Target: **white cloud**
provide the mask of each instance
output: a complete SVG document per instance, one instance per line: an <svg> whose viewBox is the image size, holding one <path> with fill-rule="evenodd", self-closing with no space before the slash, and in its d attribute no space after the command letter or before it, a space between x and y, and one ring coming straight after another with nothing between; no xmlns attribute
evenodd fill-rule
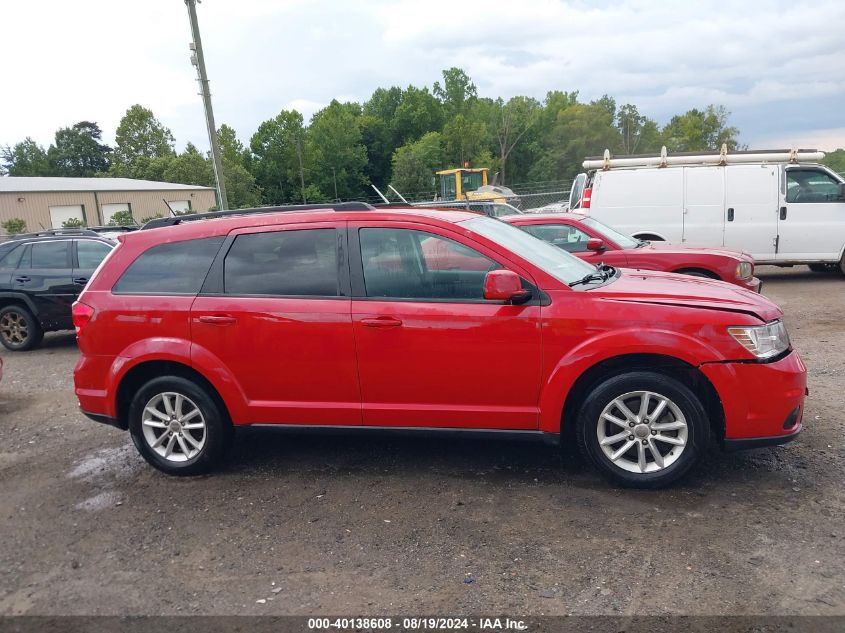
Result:
<svg viewBox="0 0 845 633"><path fill-rule="evenodd" d="M744 142L818 134L839 128L845 95L845 38L841 38L845 2L822 0L811 5L786 2L725 3L712 0L678 3L632 0L603 4L546 0L466 0L459 5L443 0L376 0L358 3L341 0L206 0L198 7L217 120L232 125L246 142L260 123L284 108L300 108L306 119L334 97L363 101L379 86L431 85L444 67L459 66L468 72L484 96L527 94L541 99L549 89L578 90L587 100L607 93L664 122L670 115L714 102L726 105L742 129ZM123 112L135 102L150 107L173 131L180 147L190 140L202 148L207 145L203 114L187 46L191 36L183 1L151 0L141 3L89 0L82 4L56 0L6 0L3 16L4 51L22 51L5 63L0 104L0 144L17 142L28 135L47 145L57 127L93 118L110 138Z"/></svg>

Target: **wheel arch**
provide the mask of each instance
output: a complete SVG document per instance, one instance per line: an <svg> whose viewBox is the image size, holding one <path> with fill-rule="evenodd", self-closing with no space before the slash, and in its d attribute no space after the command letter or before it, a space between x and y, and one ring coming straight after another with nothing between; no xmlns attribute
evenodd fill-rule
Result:
<svg viewBox="0 0 845 633"><path fill-rule="evenodd" d="M695 275L717 280L722 280L718 273L711 269L700 266L686 266L670 271L679 274Z"/></svg>
<svg viewBox="0 0 845 633"><path fill-rule="evenodd" d="M116 412L118 420L127 421L129 407L134 396L140 388L150 380L154 378L166 376L176 376L190 380L206 390L211 398L215 400L231 425L231 416L225 402L217 389L204 375L194 368L180 362L172 360L147 360L139 363L130 368L120 379L116 393Z"/></svg>
<svg viewBox="0 0 845 633"><path fill-rule="evenodd" d="M715 388L708 378L694 365L674 356L657 353L629 353L615 356L599 361L580 373L569 390L564 401L559 420L561 435L574 439L575 423L578 412L585 399L595 386L611 377L634 371L648 371L663 374L678 380L700 397L708 417L712 433L720 440L725 436L725 416L721 401Z"/></svg>
<svg viewBox="0 0 845 633"><path fill-rule="evenodd" d="M666 237L660 234L652 231L638 231L633 233L632 232L632 237L644 240L653 241L667 241Z"/></svg>
<svg viewBox="0 0 845 633"><path fill-rule="evenodd" d="M24 294L9 292L0 292L0 309L4 308L10 305L20 305L27 308L37 319L38 317L38 311L37 307L30 297Z"/></svg>

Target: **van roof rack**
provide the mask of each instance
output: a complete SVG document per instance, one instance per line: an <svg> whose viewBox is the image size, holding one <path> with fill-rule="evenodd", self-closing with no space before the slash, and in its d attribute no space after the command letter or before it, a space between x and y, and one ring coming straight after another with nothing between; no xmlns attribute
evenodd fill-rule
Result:
<svg viewBox="0 0 845 633"><path fill-rule="evenodd" d="M659 154L649 154L613 156L607 148L603 156L588 157L581 165L586 169L599 169L606 171L613 168L654 167L662 168L675 166L698 165L718 165L760 163L796 164L802 162L820 162L826 155L817 149L744 150L728 152L726 144L722 144L720 151L708 152L680 152L669 154L664 145Z"/></svg>
<svg viewBox="0 0 845 633"><path fill-rule="evenodd" d="M361 202L341 202L339 203L329 203L294 205L287 205L228 210L212 212L187 214L152 220L143 225L142 230L175 225L190 221L212 219L234 216L313 210L356 211L375 210L374 206Z"/></svg>

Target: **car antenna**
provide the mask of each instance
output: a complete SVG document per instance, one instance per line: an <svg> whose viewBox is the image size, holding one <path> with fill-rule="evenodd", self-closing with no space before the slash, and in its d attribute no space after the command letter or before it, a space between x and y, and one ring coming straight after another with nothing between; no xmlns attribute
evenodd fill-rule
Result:
<svg viewBox="0 0 845 633"><path fill-rule="evenodd" d="M170 214L170 217L176 217L176 214L173 209L164 197L162 200L169 210Z"/></svg>
<svg viewBox="0 0 845 633"><path fill-rule="evenodd" d="M386 204L389 204L389 201L382 193L374 184L371 184L371 186Z"/></svg>
<svg viewBox="0 0 845 633"><path fill-rule="evenodd" d="M392 186L389 183L388 188L396 194L402 201L403 202L407 204L411 204Z"/></svg>

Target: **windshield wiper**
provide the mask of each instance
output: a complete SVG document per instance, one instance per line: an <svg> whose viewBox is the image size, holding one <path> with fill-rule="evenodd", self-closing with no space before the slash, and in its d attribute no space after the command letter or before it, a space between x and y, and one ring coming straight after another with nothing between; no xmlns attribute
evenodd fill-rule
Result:
<svg viewBox="0 0 845 633"><path fill-rule="evenodd" d="M580 279L569 283L570 287L589 283L593 281L605 281L616 274L616 270L614 267L601 263L596 266L596 271L589 273Z"/></svg>

